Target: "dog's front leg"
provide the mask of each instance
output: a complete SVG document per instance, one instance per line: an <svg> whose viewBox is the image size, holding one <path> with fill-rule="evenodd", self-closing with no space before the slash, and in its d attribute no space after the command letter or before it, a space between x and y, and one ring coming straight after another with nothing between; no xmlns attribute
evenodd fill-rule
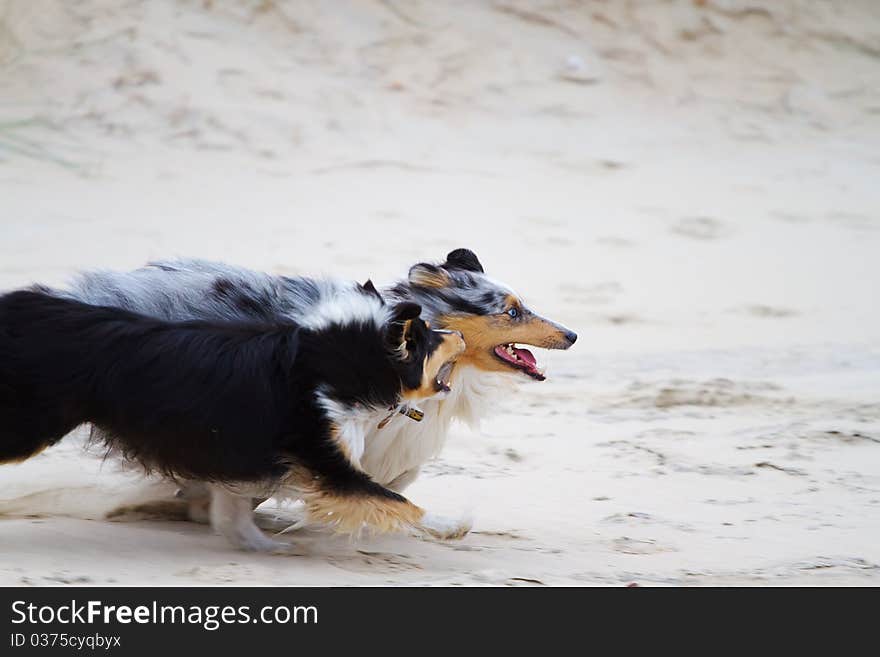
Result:
<svg viewBox="0 0 880 657"><path fill-rule="evenodd" d="M429 512L422 518L422 526L431 537L442 539L457 539L462 538L469 533L472 527L472 520L466 516L454 518L437 515ZM402 493L404 489L414 482L421 470L418 466L404 472L387 484L387 488L398 493Z"/></svg>
<svg viewBox="0 0 880 657"><path fill-rule="evenodd" d="M398 493L403 493L404 490L415 481L419 474L420 469L418 466L406 471L399 475L386 485L387 488Z"/></svg>
<svg viewBox="0 0 880 657"><path fill-rule="evenodd" d="M210 521L214 530L226 537L232 544L243 550L282 553L289 553L293 547L288 543L274 540L267 537L255 524L253 516L253 505L252 498L234 494L221 486L211 484L210 489L211 494L210 511Z"/></svg>

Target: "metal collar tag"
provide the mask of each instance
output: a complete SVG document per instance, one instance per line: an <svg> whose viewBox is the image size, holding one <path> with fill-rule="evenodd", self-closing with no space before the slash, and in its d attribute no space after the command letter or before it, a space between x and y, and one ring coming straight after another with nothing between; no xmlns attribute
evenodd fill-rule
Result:
<svg viewBox="0 0 880 657"><path fill-rule="evenodd" d="M392 408L390 413L377 426L378 430L384 428L391 420L398 413L407 417L419 423L424 417L424 412L417 408L405 405L403 405L395 408Z"/></svg>

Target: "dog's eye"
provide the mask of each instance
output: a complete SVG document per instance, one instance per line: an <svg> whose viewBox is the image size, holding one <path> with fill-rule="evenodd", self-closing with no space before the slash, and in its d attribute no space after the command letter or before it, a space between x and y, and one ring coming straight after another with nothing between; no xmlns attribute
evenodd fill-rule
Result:
<svg viewBox="0 0 880 657"><path fill-rule="evenodd" d="M507 311L507 314L512 318L516 318L519 314L519 312L514 306Z"/></svg>

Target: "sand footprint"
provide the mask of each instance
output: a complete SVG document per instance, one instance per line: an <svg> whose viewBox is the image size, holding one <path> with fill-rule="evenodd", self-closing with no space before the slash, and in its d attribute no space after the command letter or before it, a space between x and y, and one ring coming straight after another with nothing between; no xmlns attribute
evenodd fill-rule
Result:
<svg viewBox="0 0 880 657"><path fill-rule="evenodd" d="M703 240L714 240L726 236L729 232L726 226L720 221L711 217L703 216L687 217L679 219L670 229L674 234L692 239Z"/></svg>
<svg viewBox="0 0 880 657"><path fill-rule="evenodd" d="M654 539L635 539L630 537L622 536L611 541L611 546L613 550L624 554L641 555L655 554L665 552L672 552L677 551L676 548L666 545L659 544Z"/></svg>

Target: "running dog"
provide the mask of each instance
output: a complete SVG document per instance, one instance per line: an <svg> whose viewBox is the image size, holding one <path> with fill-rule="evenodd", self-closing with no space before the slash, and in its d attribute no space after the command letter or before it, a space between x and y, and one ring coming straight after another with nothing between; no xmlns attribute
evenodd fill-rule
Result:
<svg viewBox="0 0 880 657"><path fill-rule="evenodd" d="M422 402L423 419L419 422L398 413L386 423L381 410L365 424L364 447L359 462L363 470L380 483L400 493L415 480L423 463L440 453L454 417L474 425L489 411L498 390L498 379L510 374L538 381L546 377L532 353L518 344L550 349L568 349L578 336L562 325L536 314L511 288L487 276L476 254L464 248L451 251L442 264L422 263L412 266L407 277L381 292L389 303L409 301L421 304L424 317L436 328L461 331L467 345L453 372L453 389L445 398ZM78 275L69 290L54 292L80 301L124 308L167 320L202 319L229 321L286 319L299 323L319 315L330 300L342 301L356 292L356 283L268 275L220 263L197 260L160 261L131 272L92 271ZM206 500L198 485L192 483L184 487L191 519L204 521ZM448 523L454 535L466 530L461 523Z"/></svg>
<svg viewBox="0 0 880 657"><path fill-rule="evenodd" d="M53 444L81 424L91 422L108 447L147 469L175 478L208 482L212 496L210 519L215 528L242 549L272 550L288 545L270 540L253 524L251 497L277 495L304 499L309 519L345 532L411 530L437 536L451 531L404 497L375 481L360 466L366 431L376 417L388 417L421 402L449 394L452 365L465 349L461 334L454 330L430 330L420 317L421 307L413 302L386 304L371 284L353 287L343 301L325 299L297 322L279 315L254 320L169 322L118 308L89 305L34 290L13 292L0 297L0 462L24 461Z"/></svg>

